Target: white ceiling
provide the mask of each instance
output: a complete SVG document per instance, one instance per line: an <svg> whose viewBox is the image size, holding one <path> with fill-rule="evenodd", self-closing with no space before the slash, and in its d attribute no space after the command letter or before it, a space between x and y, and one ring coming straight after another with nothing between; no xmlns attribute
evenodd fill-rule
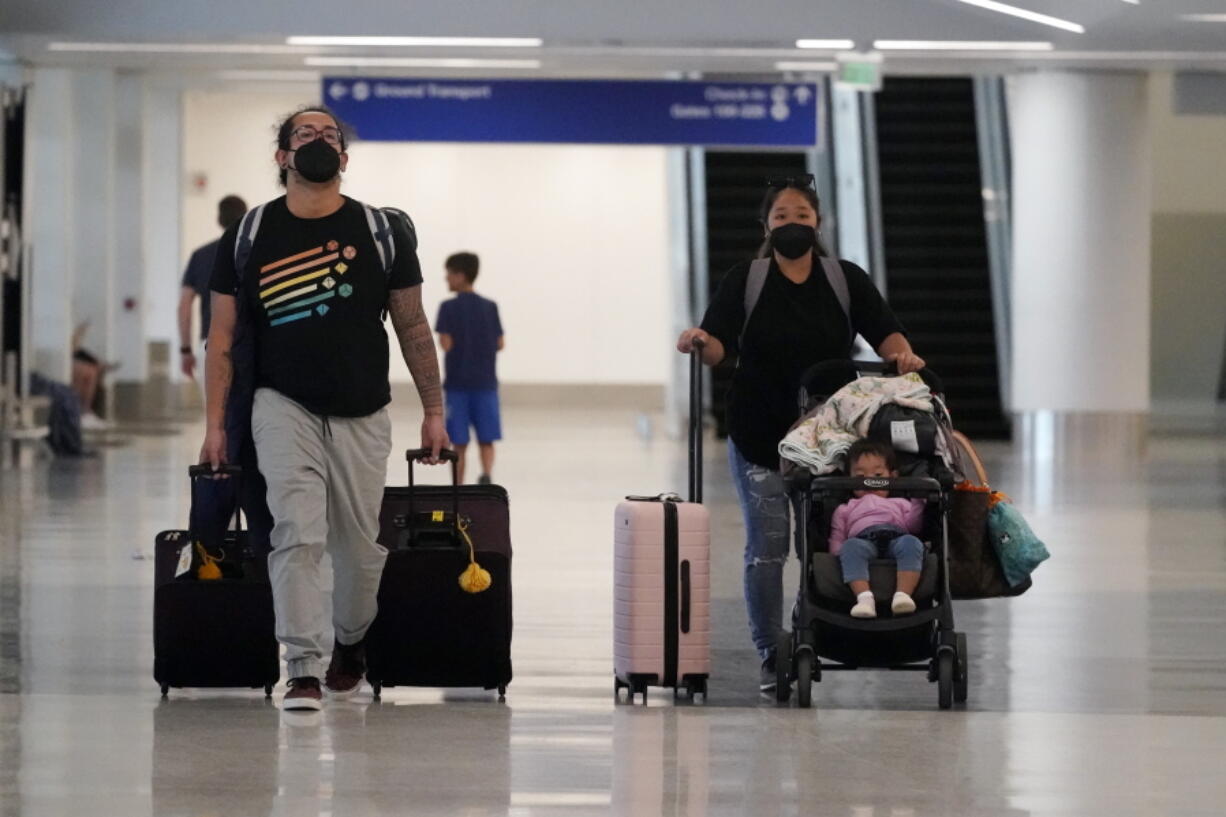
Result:
<svg viewBox="0 0 1226 817"><path fill-rule="evenodd" d="M425 0L110 0L3 0L0 12L0 46L28 65L103 65L191 75L226 70L310 70L303 63L307 55L515 57L540 60L542 69L528 73L558 76L657 76L681 73L756 74L775 71L776 61L829 60L830 54L795 49L796 38L849 38L865 50L877 39L1050 41L1055 50L1041 54L950 54L889 53L886 70L934 71L1026 68L1032 66L1075 66L1085 68L1176 67L1226 71L1226 24L1181 21L1183 13L1226 13L1226 0L1009 0L1013 4L1085 25L1086 33L1076 34L950 0L763 0L737 3L718 0L522 0L429 2ZM283 45L289 34L367 34L541 37L545 44L535 49L355 48L288 48ZM272 53L68 53L47 50L52 41L247 44L280 47ZM426 69L415 73L463 75L465 71ZM372 69L324 69L328 73L372 73ZM394 74L414 73L410 70L379 71ZM481 74L523 73L481 70Z"/></svg>

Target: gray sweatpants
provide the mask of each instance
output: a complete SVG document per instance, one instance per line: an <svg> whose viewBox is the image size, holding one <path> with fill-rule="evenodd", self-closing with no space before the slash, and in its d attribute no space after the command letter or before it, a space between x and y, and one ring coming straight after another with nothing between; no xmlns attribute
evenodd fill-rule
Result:
<svg viewBox="0 0 1226 817"><path fill-rule="evenodd" d="M387 408L362 418L326 418L314 414L274 390L261 387L254 396L253 433L261 471L268 485L268 502L274 521L269 569L274 599L277 638L286 650L288 678L311 676L323 678L323 657L333 647L325 623L320 563L326 549L332 558L334 577L332 624L336 639L347 645L363 638L377 611L377 592L387 550L377 543L378 519L391 443L391 428Z"/></svg>

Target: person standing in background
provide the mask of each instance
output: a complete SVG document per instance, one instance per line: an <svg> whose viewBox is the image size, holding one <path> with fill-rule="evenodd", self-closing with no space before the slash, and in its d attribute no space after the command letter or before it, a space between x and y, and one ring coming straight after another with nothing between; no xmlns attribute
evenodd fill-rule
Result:
<svg viewBox="0 0 1226 817"><path fill-rule="evenodd" d="M181 292L178 308L178 322L180 345L180 369L186 377L194 379L197 362L192 334L192 308L194 299L200 297L200 337L203 342L208 336L211 314L210 292L209 285L220 237L194 250L190 258L182 279ZM245 200L235 195L229 195L220 200L218 207L218 223L224 232L239 222L248 209Z"/></svg>
<svg viewBox="0 0 1226 817"><path fill-rule="evenodd" d="M463 483L470 426L476 430L482 469L478 484L490 484L494 459L494 443L502 438L496 371L496 354L504 348L504 337L496 303L477 294L473 287L479 271L479 257L471 252L459 252L450 256L445 263L447 286L457 296L440 304L436 327L445 356L445 382L446 429L458 456L457 478Z"/></svg>

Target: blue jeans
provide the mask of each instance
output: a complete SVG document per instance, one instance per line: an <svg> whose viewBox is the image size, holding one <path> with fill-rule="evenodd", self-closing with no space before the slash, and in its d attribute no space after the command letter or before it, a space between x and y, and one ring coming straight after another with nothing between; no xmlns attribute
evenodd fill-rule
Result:
<svg viewBox="0 0 1226 817"><path fill-rule="evenodd" d="M898 571L920 572L923 566L924 546L921 540L899 528L891 525L877 525L858 532L855 537L845 540L840 551L839 556L844 582L869 581L869 562L873 559L887 557L896 560Z"/></svg>
<svg viewBox="0 0 1226 817"><path fill-rule="evenodd" d="M789 501L780 472L748 462L730 439L728 445L730 467L742 510L746 531L746 543L744 557L744 591L752 640L761 658L766 659L774 653L778 634L782 626L783 586L783 569L788 556L790 527Z"/></svg>

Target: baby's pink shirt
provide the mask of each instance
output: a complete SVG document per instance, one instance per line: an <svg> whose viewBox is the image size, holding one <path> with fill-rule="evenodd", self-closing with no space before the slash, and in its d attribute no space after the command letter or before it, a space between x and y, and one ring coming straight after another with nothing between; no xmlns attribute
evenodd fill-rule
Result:
<svg viewBox="0 0 1226 817"><path fill-rule="evenodd" d="M915 535L921 532L924 501L920 499L911 499L882 497L875 494L867 494L861 497L854 498L836 508L832 519L829 552L835 556L839 553L843 544L847 539L872 526L881 525L893 525Z"/></svg>

